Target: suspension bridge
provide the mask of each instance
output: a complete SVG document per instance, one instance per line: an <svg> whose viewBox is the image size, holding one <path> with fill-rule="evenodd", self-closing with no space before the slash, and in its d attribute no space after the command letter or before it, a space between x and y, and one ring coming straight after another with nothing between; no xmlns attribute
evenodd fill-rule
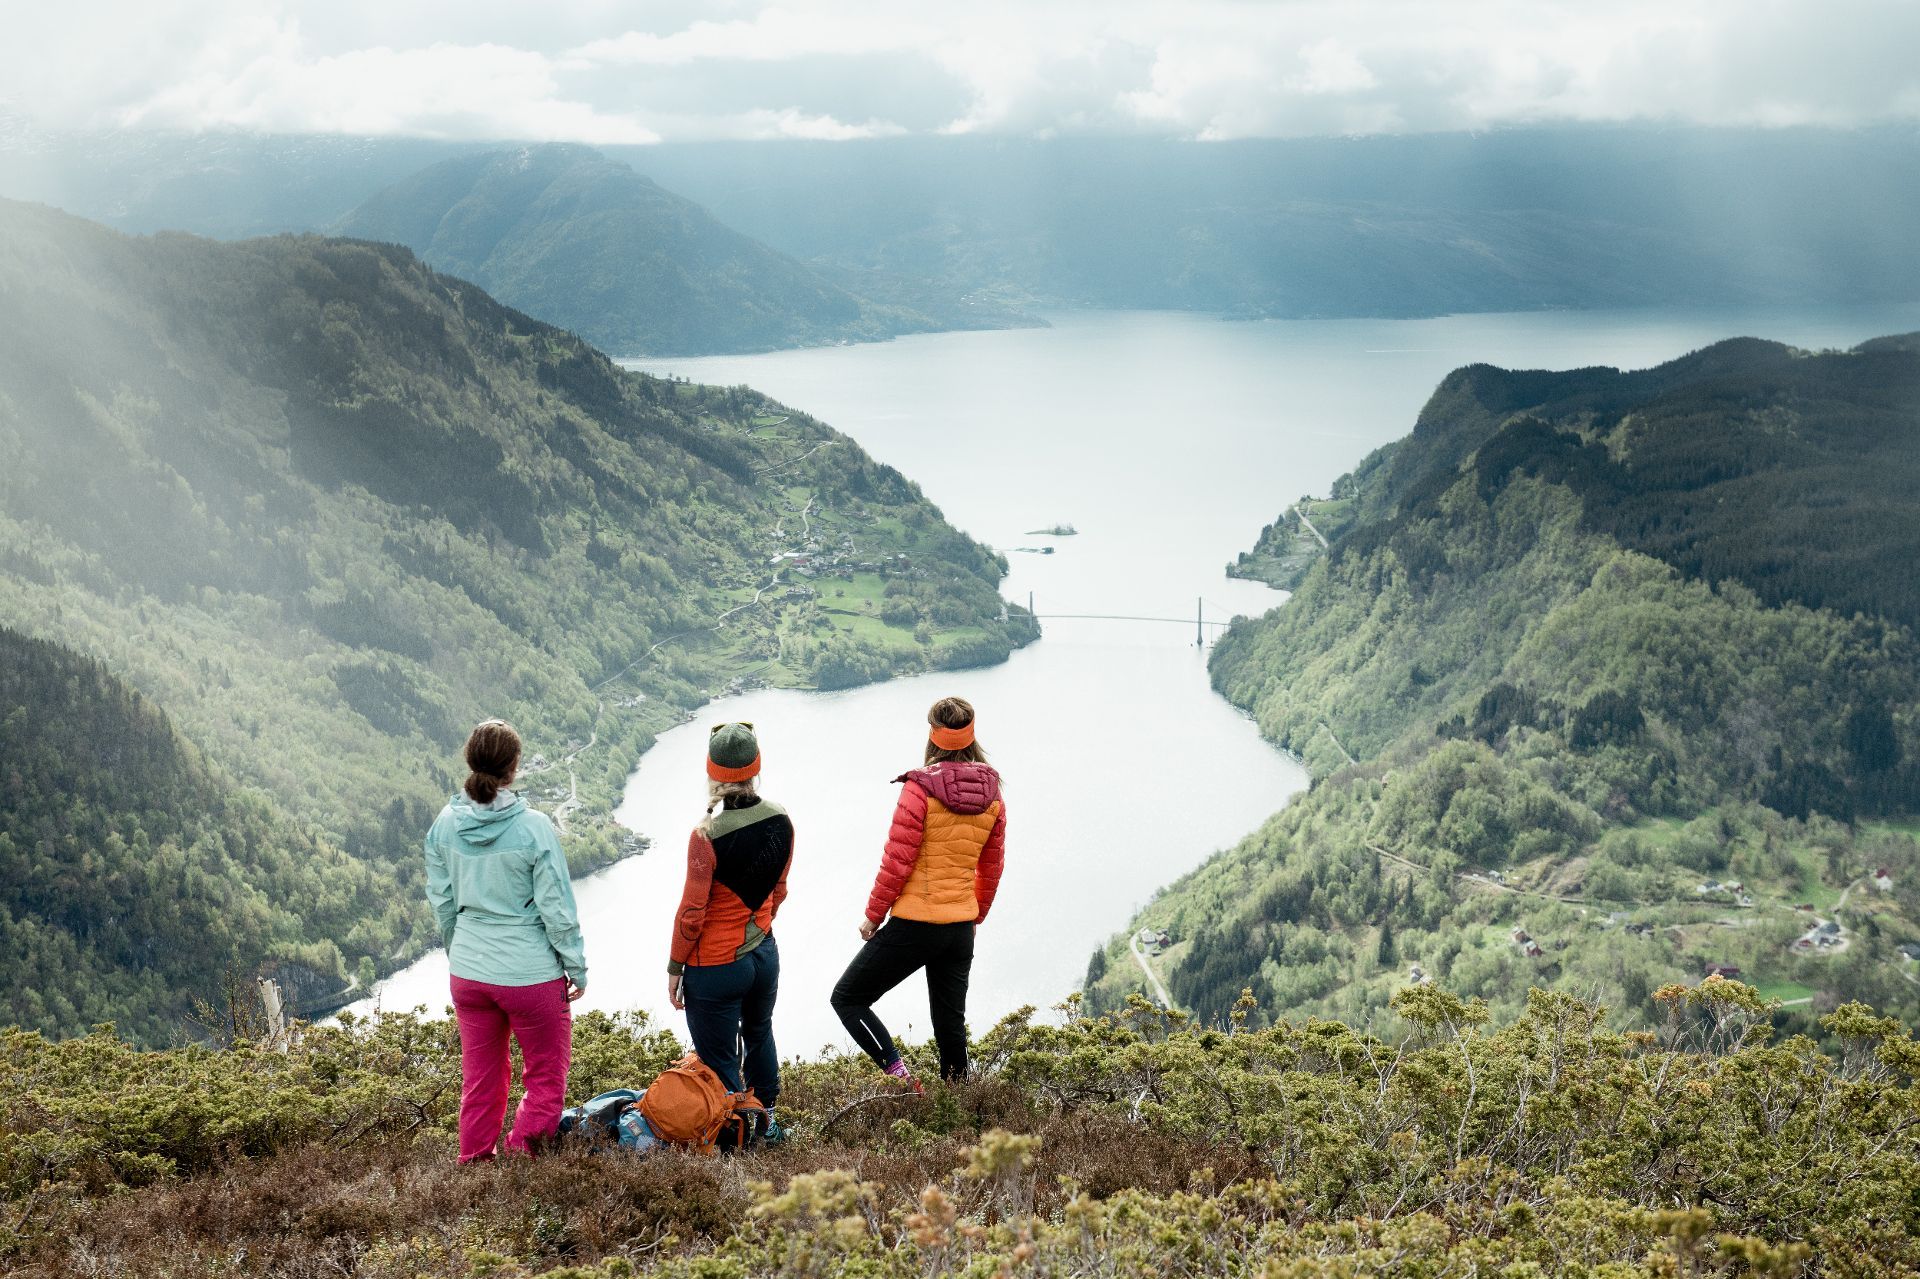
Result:
<svg viewBox="0 0 1920 1279"><path fill-rule="evenodd" d="M1060 620L1106 620L1186 625L1190 623L1195 627L1195 647L1205 647L1208 627L1225 629L1231 621L1206 619L1205 610L1209 603L1202 598L1196 598L1196 613L1191 617L1178 617L1089 613L1069 613L1039 614L1031 591L1029 597L1029 612L1037 621ZM1231 615L1231 610L1214 603L1216 612Z"/></svg>

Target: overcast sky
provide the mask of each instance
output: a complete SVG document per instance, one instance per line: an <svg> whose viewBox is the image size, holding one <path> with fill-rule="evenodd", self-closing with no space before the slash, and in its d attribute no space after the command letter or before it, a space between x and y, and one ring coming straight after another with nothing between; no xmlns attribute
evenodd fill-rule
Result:
<svg viewBox="0 0 1920 1279"><path fill-rule="evenodd" d="M1719 125L1851 125L1920 121L1920 0L1009 0L923 4L900 0L827 0L821 3L612 3L605 0L324 0L127 0L107 3L0 0L0 105L42 127L117 127L569 140L605 144L721 138L876 136L903 133L1140 133L1201 139L1455 130L1544 122L1653 121Z"/></svg>

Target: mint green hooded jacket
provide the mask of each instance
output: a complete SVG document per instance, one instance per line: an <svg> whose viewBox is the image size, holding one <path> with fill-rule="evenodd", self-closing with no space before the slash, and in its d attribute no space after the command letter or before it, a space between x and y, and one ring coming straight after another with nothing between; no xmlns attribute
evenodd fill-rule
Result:
<svg viewBox="0 0 1920 1279"><path fill-rule="evenodd" d="M503 987L535 985L565 976L582 989L588 984L583 944L566 862L550 819L507 791L490 806L477 805L464 792L454 795L434 823L425 840L427 895L449 955L452 975Z"/></svg>

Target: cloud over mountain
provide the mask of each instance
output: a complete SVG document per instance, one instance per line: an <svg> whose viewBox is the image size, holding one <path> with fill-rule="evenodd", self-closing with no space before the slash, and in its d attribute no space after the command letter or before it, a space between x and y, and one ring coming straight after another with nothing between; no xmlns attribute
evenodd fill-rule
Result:
<svg viewBox="0 0 1920 1279"><path fill-rule="evenodd" d="M936 10L865 0L647 5L644 21L596 0L568 0L549 6L186 0L183 4L50 7L20 17L0 58L8 109L50 127L151 127L583 141L602 145L717 138L855 138L902 133L1138 133L1207 139L1468 130L1547 122L1665 121L1684 124L1841 127L1920 120L1920 8L1898 0L1710 0L1679 6L1657 0L1484 0L1439 6L1419 0L1306 0L1276 5L1220 0L1066 0L1041 6L1002 0Z"/></svg>

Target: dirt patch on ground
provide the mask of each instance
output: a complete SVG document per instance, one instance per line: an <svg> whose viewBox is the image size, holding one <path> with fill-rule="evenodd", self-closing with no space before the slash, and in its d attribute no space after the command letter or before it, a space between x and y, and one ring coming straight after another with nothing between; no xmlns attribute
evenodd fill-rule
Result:
<svg viewBox="0 0 1920 1279"><path fill-rule="evenodd" d="M1572 897L1581 895L1584 888L1589 862L1586 856L1576 856L1552 868L1540 890L1555 896Z"/></svg>

